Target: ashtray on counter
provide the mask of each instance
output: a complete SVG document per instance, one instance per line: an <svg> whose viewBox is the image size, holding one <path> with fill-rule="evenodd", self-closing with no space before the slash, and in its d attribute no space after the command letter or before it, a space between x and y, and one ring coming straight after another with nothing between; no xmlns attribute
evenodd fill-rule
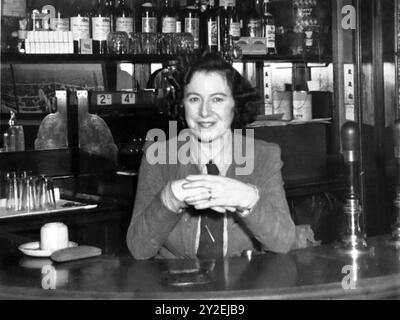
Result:
<svg viewBox="0 0 400 320"><path fill-rule="evenodd" d="M162 282L168 285L182 287L198 285L207 284L215 281L215 277L213 275L209 270L199 269L184 269L180 270L171 270L165 271L162 275Z"/></svg>

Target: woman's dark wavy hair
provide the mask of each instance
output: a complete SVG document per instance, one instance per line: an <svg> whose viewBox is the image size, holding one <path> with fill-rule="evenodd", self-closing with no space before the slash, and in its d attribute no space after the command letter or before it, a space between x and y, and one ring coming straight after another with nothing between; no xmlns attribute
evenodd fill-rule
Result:
<svg viewBox="0 0 400 320"><path fill-rule="evenodd" d="M196 58L191 61L186 60L189 65L183 73L182 71L183 76L181 80L181 101L183 98L184 87L189 83L196 72L216 72L224 76L231 91L235 102L234 113L234 117L231 126L232 129L240 129L244 127L255 120L261 101L260 96L247 80L228 62L219 54L207 52Z"/></svg>

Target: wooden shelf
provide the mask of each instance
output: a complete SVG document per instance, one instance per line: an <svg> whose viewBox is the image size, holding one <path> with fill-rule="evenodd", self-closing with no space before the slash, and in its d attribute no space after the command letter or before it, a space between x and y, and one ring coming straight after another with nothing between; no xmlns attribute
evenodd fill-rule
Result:
<svg viewBox="0 0 400 320"><path fill-rule="evenodd" d="M5 53L1 55L1 64L27 64L31 63L35 64L64 63L68 64L99 63L115 64L120 63L136 63L140 64L153 63L163 63L175 59L175 57L170 55L159 55L155 54L149 55L144 54L136 55L129 54L121 55L88 55L66 54L23 54ZM282 55L244 55L242 59L236 62L281 62L304 63L328 63L332 62L332 56L304 56Z"/></svg>

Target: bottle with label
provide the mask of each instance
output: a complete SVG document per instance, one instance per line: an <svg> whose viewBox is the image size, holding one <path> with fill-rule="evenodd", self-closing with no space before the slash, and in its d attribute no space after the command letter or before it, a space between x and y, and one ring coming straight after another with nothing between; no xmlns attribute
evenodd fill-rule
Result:
<svg viewBox="0 0 400 320"><path fill-rule="evenodd" d="M70 20L61 10L57 10L56 16L55 17L50 19L50 27L52 30L59 31L70 31Z"/></svg>
<svg viewBox="0 0 400 320"><path fill-rule="evenodd" d="M180 6L180 2L176 0L175 0L173 6L175 14L176 22L176 33L181 33L182 31L182 16L183 14Z"/></svg>
<svg viewBox="0 0 400 320"><path fill-rule="evenodd" d="M248 14L247 25L247 33L246 31L247 36L252 37L262 37L263 32L262 31L262 18L259 12L260 4L260 0L254 0L254 1L253 5Z"/></svg>
<svg viewBox="0 0 400 320"><path fill-rule="evenodd" d="M27 37L27 25L28 23L27 18L19 19L18 41L18 52L21 53L25 53L26 51L25 44L25 40Z"/></svg>
<svg viewBox="0 0 400 320"><path fill-rule="evenodd" d="M78 55L81 51L80 39L90 39L90 19L88 13L83 11L80 6L78 0L75 4L75 10L70 18L70 22L71 30L73 38L74 53Z"/></svg>
<svg viewBox="0 0 400 320"><path fill-rule="evenodd" d="M161 32L164 33L176 33L177 21L177 16L174 9L172 5L172 0L163 0L163 5L160 11L160 18Z"/></svg>
<svg viewBox="0 0 400 320"><path fill-rule="evenodd" d="M275 23L274 16L271 14L270 9L270 0L264 0L264 5L263 3L264 8L263 25L263 36L266 40L266 42L267 54L272 55L276 54L277 53L276 49L275 38Z"/></svg>
<svg viewBox="0 0 400 320"><path fill-rule="evenodd" d="M220 44L219 51L223 50L222 51L224 55L229 51L229 44L230 38L229 34L230 30L230 24L231 8L230 6L226 6L227 2L223 2L225 3L224 7L221 7L221 1L220 3L218 17L220 34L219 37Z"/></svg>
<svg viewBox="0 0 400 320"><path fill-rule="evenodd" d="M133 12L129 6L127 5L125 0L119 0L118 6L116 9L116 18L115 27L116 25L115 31L120 32L125 32L129 35L132 32L134 32L134 23Z"/></svg>
<svg viewBox="0 0 400 320"><path fill-rule="evenodd" d="M305 54L309 55L313 55L320 54L318 47L318 33L317 31L319 27L318 22L313 12L307 20L304 29L304 50Z"/></svg>
<svg viewBox="0 0 400 320"><path fill-rule="evenodd" d="M109 16L110 20L110 30L111 32L115 31L115 24L116 14L115 1L113 0L106 0L105 3L107 15Z"/></svg>
<svg viewBox="0 0 400 320"><path fill-rule="evenodd" d="M145 33L153 33L157 32L157 18L156 9L151 2L146 2L142 4L141 17L142 32Z"/></svg>
<svg viewBox="0 0 400 320"><path fill-rule="evenodd" d="M214 0L210 0L204 13L204 23L206 32L206 36L205 43L206 47L210 52L214 52L218 51L219 30L218 17L216 8Z"/></svg>
<svg viewBox="0 0 400 320"><path fill-rule="evenodd" d="M240 38L241 34L241 21L239 13L236 6L236 2L235 0L231 0L229 1L225 1L224 11L226 16L228 28L229 30L229 35L234 39L232 40L237 40Z"/></svg>
<svg viewBox="0 0 400 320"><path fill-rule="evenodd" d="M104 1L98 0L97 4L93 11L92 17L91 18L92 26L93 50L93 54L107 54L107 38L108 34L111 30L111 26L110 17L108 14Z"/></svg>
<svg viewBox="0 0 400 320"><path fill-rule="evenodd" d="M193 35L194 41L194 49L199 49L200 45L200 21L198 7L197 8L195 4L193 4L186 7L185 17L184 21L185 27L185 32L190 33Z"/></svg>

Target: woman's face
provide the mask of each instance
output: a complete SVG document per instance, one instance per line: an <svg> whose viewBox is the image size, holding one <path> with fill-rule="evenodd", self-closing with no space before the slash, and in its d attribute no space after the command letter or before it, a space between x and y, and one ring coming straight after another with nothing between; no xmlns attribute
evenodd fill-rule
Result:
<svg viewBox="0 0 400 320"><path fill-rule="evenodd" d="M194 73L190 81L185 87L183 100L186 122L196 137L202 141L213 141L219 138L228 130L230 130L234 115L234 107L235 103L232 93L224 76L217 72L209 72L199 71Z"/></svg>

